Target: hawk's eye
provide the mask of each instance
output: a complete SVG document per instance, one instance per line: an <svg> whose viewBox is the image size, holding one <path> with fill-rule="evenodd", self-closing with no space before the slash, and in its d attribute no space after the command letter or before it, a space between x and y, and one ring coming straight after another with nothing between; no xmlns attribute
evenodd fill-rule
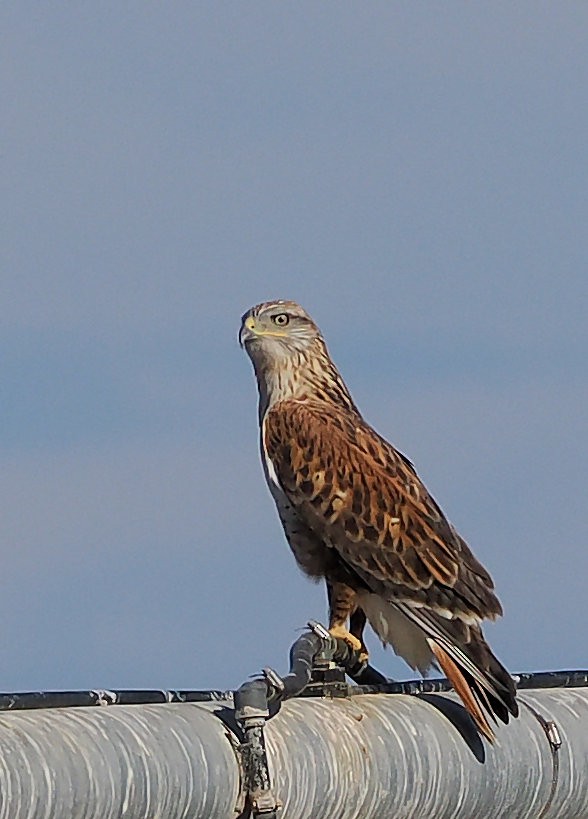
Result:
<svg viewBox="0 0 588 819"><path fill-rule="evenodd" d="M272 321L277 325L281 327L286 326L289 322L289 315L285 313L283 313L272 316Z"/></svg>

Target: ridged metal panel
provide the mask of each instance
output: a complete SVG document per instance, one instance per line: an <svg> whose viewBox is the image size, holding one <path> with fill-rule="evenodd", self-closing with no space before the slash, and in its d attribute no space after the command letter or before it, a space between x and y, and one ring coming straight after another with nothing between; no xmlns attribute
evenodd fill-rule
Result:
<svg viewBox="0 0 588 819"><path fill-rule="evenodd" d="M315 698L288 700L265 728L274 792L283 803L280 819L471 819L588 819L588 688L522 690L519 695L522 715L507 726L498 726L496 746L485 745L485 763L480 763L481 739L464 740L446 707L463 714L450 695L401 695L372 694L332 700ZM56 708L0 713L0 819L233 819L240 783L238 764L228 729L219 718L220 703ZM537 715L556 724L562 744L555 752Z"/></svg>
<svg viewBox="0 0 588 819"><path fill-rule="evenodd" d="M0 819L175 819L226 819L233 816L239 789L239 773L233 749L226 735L226 728L211 712L191 704L49 709L0 713Z"/></svg>
<svg viewBox="0 0 588 819"><path fill-rule="evenodd" d="M485 761L482 765L457 730L440 710L423 698L398 695L365 695L343 700L293 700L285 703L279 714L267 725L266 736L275 792L284 804L282 819L426 819L505 819L586 819L588 815L588 691L584 689L552 690L521 692L521 717L497 728L497 743L492 747L486 746ZM532 706L545 720L555 721L563 744L557 754L557 781L552 795L554 753L542 725L525 704Z"/></svg>

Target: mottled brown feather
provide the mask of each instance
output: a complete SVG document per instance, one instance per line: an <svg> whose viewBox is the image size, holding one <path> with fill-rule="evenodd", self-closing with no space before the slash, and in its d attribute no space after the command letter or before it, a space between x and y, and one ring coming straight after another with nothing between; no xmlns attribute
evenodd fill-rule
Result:
<svg viewBox="0 0 588 819"><path fill-rule="evenodd" d="M514 681L488 648L478 624L483 619L494 619L502 613L491 578L446 518L416 473L412 464L368 425L359 414L322 402L286 400L276 403L267 413L264 422L264 445L284 494L311 531L340 557L353 576L345 582L363 587L396 605L429 636L430 648L482 733L490 739L494 735L484 714L483 703L489 703L489 712L508 722L508 713L517 714Z"/></svg>
<svg viewBox="0 0 588 819"><path fill-rule="evenodd" d="M395 599L403 599L416 589L427 590L426 600L430 607L446 608L448 588L451 592L452 612L469 617L494 619L502 610L489 575L446 519L408 461L366 424L360 416L343 412L333 405L309 402L283 401L271 407L265 418L265 445L283 490L294 507L311 520L313 529L327 539L354 568L376 574L380 580L390 579L390 596ZM326 481L325 459L327 452L332 465Z"/></svg>
<svg viewBox="0 0 588 819"><path fill-rule="evenodd" d="M412 667L425 673L435 656L483 734L492 736L486 715L506 721L517 712L514 682L486 644L479 623L485 618L493 619L502 613L491 578L443 514L418 477L411 462L384 440L364 421L327 350L319 329L307 312L294 302L280 300L257 305L244 314L239 338L252 361L258 383L262 455L266 477L285 532L298 564L309 577L326 580L329 597L329 627L334 633L365 649L362 633L366 617L384 642L389 643ZM350 633L344 629L349 618Z"/></svg>

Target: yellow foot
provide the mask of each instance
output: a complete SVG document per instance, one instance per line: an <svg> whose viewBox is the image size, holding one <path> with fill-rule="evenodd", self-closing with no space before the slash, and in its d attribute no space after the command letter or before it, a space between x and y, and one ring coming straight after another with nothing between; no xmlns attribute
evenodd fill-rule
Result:
<svg viewBox="0 0 588 819"><path fill-rule="evenodd" d="M329 629L329 632L332 637L341 639L348 644L353 651L361 651L363 647L361 641L353 635L342 625L337 625Z"/></svg>

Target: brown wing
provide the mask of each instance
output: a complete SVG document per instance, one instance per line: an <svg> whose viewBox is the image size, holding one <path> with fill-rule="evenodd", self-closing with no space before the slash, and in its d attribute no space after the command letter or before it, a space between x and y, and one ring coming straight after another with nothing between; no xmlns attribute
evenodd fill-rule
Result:
<svg viewBox="0 0 588 819"><path fill-rule="evenodd" d="M495 619L502 611L491 578L448 521L419 478L411 463L355 414L327 403L284 401L273 406L264 419L264 445L282 490L309 527L337 551L370 591L391 602L427 634L431 650L487 737L492 733L481 712L476 715L463 692L470 689L486 709L504 719L517 711L512 680L485 643L478 625L483 618Z"/></svg>
<svg viewBox="0 0 588 819"><path fill-rule="evenodd" d="M418 477L412 464L376 433L359 416L343 412L331 405L285 401L277 404L267 413L264 431L265 447L283 491L315 531L319 532L341 554L342 558L369 579L372 590L396 600L423 604L445 616L458 616L468 623L502 614L491 578L447 520Z"/></svg>

